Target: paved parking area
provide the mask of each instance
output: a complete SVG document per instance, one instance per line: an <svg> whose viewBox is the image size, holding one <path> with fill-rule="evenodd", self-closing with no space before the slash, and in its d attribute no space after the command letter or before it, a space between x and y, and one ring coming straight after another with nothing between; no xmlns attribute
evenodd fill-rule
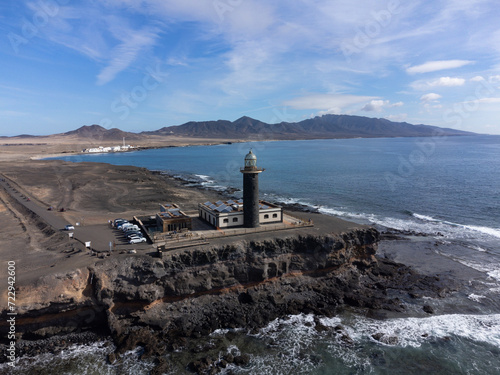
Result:
<svg viewBox="0 0 500 375"><path fill-rule="evenodd" d="M122 231L112 228L104 223L99 225L92 225L75 227L74 236L78 241L84 242L91 241L91 248L100 252L102 251L110 251L110 242L111 244L111 250L115 251L130 250L134 249L138 250L151 249L152 245L148 243L130 244L126 241Z"/></svg>

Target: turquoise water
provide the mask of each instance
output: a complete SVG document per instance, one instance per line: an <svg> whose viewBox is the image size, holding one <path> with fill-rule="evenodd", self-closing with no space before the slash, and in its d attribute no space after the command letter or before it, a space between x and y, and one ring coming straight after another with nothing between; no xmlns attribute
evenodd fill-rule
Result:
<svg viewBox="0 0 500 375"><path fill-rule="evenodd" d="M90 161L139 166L179 176L196 184L219 190L228 187L241 188L242 178L239 169L243 164L243 157L251 147L258 158L258 165L267 169L259 176L261 197L289 203L298 202L318 208L321 212L381 227L424 233L429 241L437 241L443 245L429 247L436 253L478 271L484 276L479 280L474 280L474 289L439 300L428 300L440 313L430 316L417 312L408 304L409 315L381 320L370 319L358 311L346 311L334 318L321 318L324 325L333 328L324 332L316 332L313 315L298 315L274 321L256 333L239 332L224 351L241 352L251 354L250 365L245 368L232 367L222 373L250 374L500 374L500 227L500 136L478 136L473 137L368 139L263 142L224 145L158 149L131 153L69 156L62 159L78 162ZM27 373L34 368L50 368L53 374L148 374L152 363L141 363L132 351L125 359L126 365L114 366L107 364L101 348L76 347L63 358L38 358L21 365L17 373ZM180 359L184 353L170 353L167 359L177 365L169 374L187 373ZM376 333L389 339L386 344L372 338ZM204 340L209 341L225 334L219 331ZM71 363L78 363L78 369L72 368ZM335 332L340 325L342 333Z"/></svg>

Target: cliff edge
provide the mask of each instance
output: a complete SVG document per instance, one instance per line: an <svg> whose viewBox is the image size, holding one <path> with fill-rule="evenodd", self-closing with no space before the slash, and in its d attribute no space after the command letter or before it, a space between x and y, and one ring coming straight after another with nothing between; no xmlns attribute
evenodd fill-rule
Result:
<svg viewBox="0 0 500 375"><path fill-rule="evenodd" d="M69 333L92 331L112 336L119 354L140 345L145 348L144 355L159 356L167 350L181 350L187 339L204 336L220 328L259 328L276 318L290 314L307 313L330 316L342 305L397 311L404 309L401 300L387 291L400 290L403 294L440 296L447 288L440 285L437 279L419 275L403 265L375 257L379 233L373 228L357 228L343 233L314 236L291 234L283 238L259 241L239 241L217 246L204 246L165 253L162 259L144 255L118 255L107 258L86 269L78 269L69 273L50 275L39 280L35 285L18 289L16 336L21 347L23 340L36 340ZM1 328L3 338L8 327L2 318Z"/></svg>

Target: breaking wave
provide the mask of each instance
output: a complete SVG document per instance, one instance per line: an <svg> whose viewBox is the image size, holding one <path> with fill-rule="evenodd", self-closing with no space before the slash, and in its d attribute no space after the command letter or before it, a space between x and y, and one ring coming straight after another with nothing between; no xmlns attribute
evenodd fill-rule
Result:
<svg viewBox="0 0 500 375"><path fill-rule="evenodd" d="M368 373L391 373L402 365L401 356L405 357L405 361L416 363L420 361L430 372L443 366L443 355L458 368L460 373L477 373L469 370L479 368L489 373L500 369L500 363L494 359L500 346L500 314L488 315L475 315L453 314L421 318L401 318L382 320L371 319L361 316L348 314L331 318L300 314L274 320L254 336L266 348L253 353L249 367L243 368L231 368L231 373L242 374L315 374L338 373L363 374ZM472 349L475 355L482 356L482 360L478 358L475 364L463 353ZM480 296L471 295L470 299L480 299ZM318 329L317 324L327 328Z"/></svg>
<svg viewBox="0 0 500 375"><path fill-rule="evenodd" d="M452 335L472 341L486 343L500 348L500 314L488 315L476 315L450 314L424 318L411 318L391 319L384 321L374 320L363 318L356 319L350 333L352 337L358 340L365 339L370 340L374 340L373 335L379 333L384 336L396 338L392 342L397 346L404 347L408 346L415 347L420 347L422 344L431 340L447 338Z"/></svg>
<svg viewBox="0 0 500 375"><path fill-rule="evenodd" d="M494 240L500 239L500 228L493 228L481 226L461 224L435 218L431 216L415 213L407 214L404 218L386 217L380 215L363 213L354 213L347 210L330 208L329 207L319 206L318 211L322 213L364 223L380 225L384 227L401 231L407 231L420 233L433 236L439 235L445 238L467 240L475 239ZM478 248L477 251L487 251L482 248Z"/></svg>
<svg viewBox="0 0 500 375"><path fill-rule="evenodd" d="M73 345L57 354L47 353L39 355L35 357L26 357L16 358L15 367L11 367L6 363L0 365L0 374L18 375L31 374L54 374L77 375L90 375L94 374L111 375L132 375L149 374L154 366L153 361L140 361L139 359L142 349L140 348L125 353L121 356L121 360L114 364L108 362L106 357L117 348L109 342L98 342L88 345Z"/></svg>

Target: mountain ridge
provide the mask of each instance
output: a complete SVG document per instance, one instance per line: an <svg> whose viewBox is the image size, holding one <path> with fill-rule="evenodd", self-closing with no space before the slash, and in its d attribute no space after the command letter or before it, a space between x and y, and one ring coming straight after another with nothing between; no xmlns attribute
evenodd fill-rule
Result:
<svg viewBox="0 0 500 375"><path fill-rule="evenodd" d="M218 139L256 140L261 139L286 140L315 139L344 138L416 137L426 137L438 135L475 135L475 133L453 129L421 124L415 125L404 122L395 122L382 118L373 118L361 116L328 114L296 122L283 122L271 124L245 116L233 121L226 120L196 121L190 121L180 125L166 126L154 131L143 131L138 133L123 131L117 128L108 129L96 124L83 126L77 129L63 133L53 134L53 136L91 138L108 141L115 140L140 140L150 138L150 136L169 136ZM51 137L49 136L32 136L36 137ZM27 137L25 135L12 137Z"/></svg>
<svg viewBox="0 0 500 375"><path fill-rule="evenodd" d="M452 135L470 135L474 133L452 129L420 124L414 125L404 122L394 122L381 118L372 118L360 116L342 115L324 115L298 122L283 122L270 124L244 116L232 122L227 120L206 121L198 122L191 121L183 124L166 127L153 131L142 132L142 134L153 135L172 135L201 138L233 138L254 139L258 138L279 139L314 139L318 138L395 137L401 137L432 136L437 134Z"/></svg>
<svg viewBox="0 0 500 375"><path fill-rule="evenodd" d="M58 135L67 136L87 137L97 138L101 140L120 140L124 138L131 139L138 139L143 138L137 133L123 131L117 128L108 129L96 124L91 125L85 125L77 129L63 133Z"/></svg>

